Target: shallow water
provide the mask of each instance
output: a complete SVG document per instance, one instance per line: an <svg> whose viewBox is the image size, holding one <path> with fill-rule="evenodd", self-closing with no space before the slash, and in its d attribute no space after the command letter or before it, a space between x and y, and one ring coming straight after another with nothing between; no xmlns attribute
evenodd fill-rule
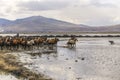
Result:
<svg viewBox="0 0 120 80"><path fill-rule="evenodd" d="M16 54L19 55L21 61L25 63L32 63L32 65L24 65L30 69L39 73L42 73L56 80L120 80L120 76L119 78L120 72L120 38L79 38L79 40L77 43L76 48L71 49L62 47L60 47L66 45L66 42L68 41L61 41L58 43L57 52L58 53L44 54L40 55L42 56L31 56L28 54L23 54L20 53ZM109 45L111 44L107 41L109 40L113 40L115 41L115 45Z"/></svg>
<svg viewBox="0 0 120 80"><path fill-rule="evenodd" d="M38 36L49 35L47 36L54 35L52 36L61 35L65 35L65 34L69 35L73 35L80 36L78 35L87 36L106 36L110 35L115 36L120 35L119 33L104 33L106 34L102 33L96 33L98 34L94 33L73 33L75 32L71 33L73 32L69 33L64 32L66 33L48 33L44 32L46 33L27 33L29 34L23 33L19 33L19 36ZM0 36L16 36L18 34L16 33L11 33L13 34L9 33L3 33L5 34L0 33Z"/></svg>

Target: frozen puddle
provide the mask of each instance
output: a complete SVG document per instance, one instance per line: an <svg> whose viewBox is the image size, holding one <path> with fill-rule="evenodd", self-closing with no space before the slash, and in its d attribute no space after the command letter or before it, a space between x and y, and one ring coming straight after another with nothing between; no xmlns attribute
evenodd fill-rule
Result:
<svg viewBox="0 0 120 80"><path fill-rule="evenodd" d="M59 47L57 49L57 53L45 54L40 55L42 56L31 56L28 54L20 53L16 54L16 53L14 54L19 55L21 61L25 63L31 63L28 65L24 65L27 67L32 70L37 72L38 73L42 73L49 76L54 79L57 80L120 80L120 47L119 42L120 44L119 38L99 38L86 38L82 39L79 39L79 42L77 42L76 48L72 49ZM113 40L117 43L114 45L110 45L108 41L109 40ZM61 46L65 44L67 42L65 41L60 41L57 46Z"/></svg>

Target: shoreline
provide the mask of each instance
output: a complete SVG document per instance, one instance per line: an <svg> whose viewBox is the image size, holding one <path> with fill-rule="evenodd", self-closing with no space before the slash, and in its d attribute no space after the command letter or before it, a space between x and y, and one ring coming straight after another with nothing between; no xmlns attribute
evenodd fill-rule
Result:
<svg viewBox="0 0 120 80"><path fill-rule="evenodd" d="M42 74L38 74L30 70L23 66L24 64L18 61L17 57L14 55L6 53L0 53L0 69L2 72L0 73L10 74L14 76L19 79L19 78L22 79L37 80L53 80L50 78L46 77Z"/></svg>

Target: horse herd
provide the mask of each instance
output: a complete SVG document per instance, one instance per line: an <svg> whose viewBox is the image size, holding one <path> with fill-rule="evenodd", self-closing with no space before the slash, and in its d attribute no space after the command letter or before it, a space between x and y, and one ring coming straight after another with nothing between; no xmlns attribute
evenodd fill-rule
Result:
<svg viewBox="0 0 120 80"><path fill-rule="evenodd" d="M35 48L39 49L41 46L53 46L51 47L55 46L56 48L57 43L59 40L57 37L53 38L41 37L37 37L31 36L33 37L29 36L23 36L17 37L15 36L11 37L13 36L9 36L5 37L0 37L0 50L21 50L19 49L24 50L31 50ZM75 38L71 38L67 43L68 46L70 47L74 47L76 43L77 39Z"/></svg>
<svg viewBox="0 0 120 80"><path fill-rule="evenodd" d="M0 37L0 49L2 50L6 49L7 50L20 50L18 49L26 50L30 50L34 48L39 48L41 46L46 45L50 45L51 46L56 45L59 40L60 39L56 38L49 39L46 37L14 37L8 36L10 37Z"/></svg>
<svg viewBox="0 0 120 80"><path fill-rule="evenodd" d="M20 37L16 36L10 36L2 37L1 35L0 40L0 50L21 50L19 49L24 50L28 50L39 49L41 47L46 47L44 46L53 47L57 47L57 42L60 40L56 37L52 38L50 38L39 36L18 36ZM76 41L78 41L75 37L71 37L67 42L66 45L67 43L67 47L72 48L74 48L76 45ZM112 44L110 45L115 44L113 40L112 42L110 39L109 43Z"/></svg>

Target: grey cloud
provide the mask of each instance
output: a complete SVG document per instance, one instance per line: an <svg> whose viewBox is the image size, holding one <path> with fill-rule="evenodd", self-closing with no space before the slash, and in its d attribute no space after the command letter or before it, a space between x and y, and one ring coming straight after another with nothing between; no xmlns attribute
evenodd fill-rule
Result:
<svg viewBox="0 0 120 80"><path fill-rule="evenodd" d="M70 22L78 23L79 24L84 23L82 24L93 25L104 25L115 24L120 23L120 17L119 19L120 13L119 8L120 10L119 1L120 0L13 0L13 3L11 0L11 5L6 3L8 1L6 0L1 0L0 7L0 16L12 19L21 18L30 16L39 15L47 17L54 18Z"/></svg>
<svg viewBox="0 0 120 80"><path fill-rule="evenodd" d="M12 7L9 7L5 9L5 12L8 13L12 12Z"/></svg>
<svg viewBox="0 0 120 80"><path fill-rule="evenodd" d="M22 2L17 5L17 6L22 8L23 9L35 11L49 10L57 10L62 9L68 6L69 4L69 2L67 1L58 1L52 0L54 1L36 1Z"/></svg>
<svg viewBox="0 0 120 80"><path fill-rule="evenodd" d="M106 7L105 7L97 6L99 7L95 6L89 6L91 5L87 6L82 6L80 5L76 7L70 7L64 10L61 14L62 15L63 15L69 18L70 19L71 17L71 21L72 19L74 23L75 22L79 24L95 25L107 25L116 24L120 22L120 21L116 22L115 20L113 23L114 18L117 16L119 16L120 10L119 12L119 8L111 7L112 8Z"/></svg>
<svg viewBox="0 0 120 80"><path fill-rule="evenodd" d="M114 23L112 18L108 17L110 18L106 18L96 19L92 19L85 22L85 24L87 24L93 26L97 25L102 26L104 26L116 24L118 23Z"/></svg>
<svg viewBox="0 0 120 80"><path fill-rule="evenodd" d="M112 3L103 3L102 1L98 0L93 0L95 1L92 0L90 4L98 7L118 7Z"/></svg>
<svg viewBox="0 0 120 80"><path fill-rule="evenodd" d="M119 7L113 3L112 3L108 1L105 2L104 0L89 0L89 3L87 4L81 4L81 6L86 7L87 5L87 7L91 6L95 6L99 8L100 7L110 7L108 8Z"/></svg>
<svg viewBox="0 0 120 80"><path fill-rule="evenodd" d="M0 13L0 16L8 16L4 13Z"/></svg>

